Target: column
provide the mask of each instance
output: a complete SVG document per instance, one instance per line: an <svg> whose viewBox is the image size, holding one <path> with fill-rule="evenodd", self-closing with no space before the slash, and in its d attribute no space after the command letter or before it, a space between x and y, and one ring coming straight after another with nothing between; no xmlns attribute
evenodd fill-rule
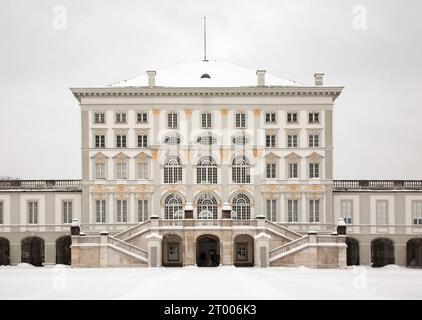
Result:
<svg viewBox="0 0 422 320"><path fill-rule="evenodd" d="M186 193L185 198L186 196L186 202L193 202L193 169L192 158L193 156L191 148L193 144L192 141L192 110L188 109L184 110L185 114L186 122L185 120L186 126L186 143L187 141L186 156L187 162L185 168L185 179Z"/></svg>
<svg viewBox="0 0 422 320"><path fill-rule="evenodd" d="M222 203L228 202L229 196L229 183L230 179L229 166L230 159L229 152L225 150L225 146L230 146L230 141L225 141L223 140L221 144L220 151L220 170L218 173L221 185L221 199ZM227 119L228 109L221 109L221 127L224 133L223 136L225 138L228 131L228 123ZM226 137L230 140L229 136Z"/></svg>

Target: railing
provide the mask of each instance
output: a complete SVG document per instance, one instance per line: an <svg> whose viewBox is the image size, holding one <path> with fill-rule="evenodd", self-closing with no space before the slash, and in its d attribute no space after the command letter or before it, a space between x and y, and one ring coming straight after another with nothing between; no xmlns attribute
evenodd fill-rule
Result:
<svg viewBox="0 0 422 320"><path fill-rule="evenodd" d="M76 189L81 190L82 182L81 180L0 180L0 190L21 189L41 189L39 190L46 189Z"/></svg>
<svg viewBox="0 0 422 320"><path fill-rule="evenodd" d="M385 190L422 190L422 180L334 180L333 185L335 189L362 189Z"/></svg>
<svg viewBox="0 0 422 320"><path fill-rule="evenodd" d="M302 237L302 235L289 229L282 226L276 223L266 220L265 223L265 225L267 229L271 229L276 232L279 233L292 240L294 240Z"/></svg>
<svg viewBox="0 0 422 320"><path fill-rule="evenodd" d="M257 227L257 220L253 219L247 220L242 220L220 219L159 219L159 227L199 227L203 226L210 227L235 227L246 226Z"/></svg>
<svg viewBox="0 0 422 320"><path fill-rule="evenodd" d="M137 247L133 245L116 238L112 236L108 236L108 244L114 245L122 249L135 254L144 258L147 259L148 255L147 251L144 250Z"/></svg>
<svg viewBox="0 0 422 320"><path fill-rule="evenodd" d="M318 235L316 239L317 239L317 243L337 243L337 238L336 236L328 235Z"/></svg>
<svg viewBox="0 0 422 320"><path fill-rule="evenodd" d="M125 239L129 238L134 235L138 233L147 229L150 225L150 220L147 220L121 232L113 236L116 238L121 239Z"/></svg>
<svg viewBox="0 0 422 320"><path fill-rule="evenodd" d="M95 244L100 245L101 241L101 236L80 236L78 237L73 237L72 240L72 245L77 244Z"/></svg>
<svg viewBox="0 0 422 320"><path fill-rule="evenodd" d="M288 252L296 248L304 245L309 244L309 236L307 235L302 237L288 243L272 250L269 254L271 258Z"/></svg>

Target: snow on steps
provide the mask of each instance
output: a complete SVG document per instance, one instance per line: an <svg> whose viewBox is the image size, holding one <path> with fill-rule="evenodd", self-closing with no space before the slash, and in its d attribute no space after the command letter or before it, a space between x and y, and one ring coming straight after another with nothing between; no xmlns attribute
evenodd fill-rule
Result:
<svg viewBox="0 0 422 320"><path fill-rule="evenodd" d="M148 252L138 247L116 238L112 236L108 236L108 245L113 248L121 252L129 255L145 263L149 262L148 261Z"/></svg>
<svg viewBox="0 0 422 320"><path fill-rule="evenodd" d="M290 241L302 238L302 235L276 223L266 220L265 222L265 226L267 230L284 238Z"/></svg>
<svg viewBox="0 0 422 320"><path fill-rule="evenodd" d="M270 257L269 261L270 263L288 255L292 254L296 252L300 251L305 248L309 245L309 235L305 235L307 236L301 236L301 238L299 238L279 247L274 249L270 252Z"/></svg>

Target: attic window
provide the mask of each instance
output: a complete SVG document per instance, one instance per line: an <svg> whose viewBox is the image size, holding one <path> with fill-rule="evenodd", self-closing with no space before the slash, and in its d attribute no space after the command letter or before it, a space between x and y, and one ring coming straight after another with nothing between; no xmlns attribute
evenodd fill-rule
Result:
<svg viewBox="0 0 422 320"><path fill-rule="evenodd" d="M211 78L209 74L205 73L201 75L201 79L206 78L210 79Z"/></svg>

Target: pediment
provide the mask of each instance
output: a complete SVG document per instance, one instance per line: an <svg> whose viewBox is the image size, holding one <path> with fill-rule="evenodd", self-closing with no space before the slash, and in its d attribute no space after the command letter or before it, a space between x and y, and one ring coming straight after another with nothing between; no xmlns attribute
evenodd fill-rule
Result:
<svg viewBox="0 0 422 320"><path fill-rule="evenodd" d="M122 159L125 158L129 158L129 156L128 156L122 152L120 152L113 157L114 158Z"/></svg>
<svg viewBox="0 0 422 320"><path fill-rule="evenodd" d="M306 159L311 160L319 160L323 158L324 158L324 157L316 152L313 152L307 156L306 155Z"/></svg>
<svg viewBox="0 0 422 320"><path fill-rule="evenodd" d="M97 153L90 158L93 159L106 159L109 157L107 156L101 152L99 152Z"/></svg>
<svg viewBox="0 0 422 320"><path fill-rule="evenodd" d="M298 160L296 159L301 159L302 157L297 154L298 153L292 152L291 153L285 156L284 158L289 159L293 159Z"/></svg>

